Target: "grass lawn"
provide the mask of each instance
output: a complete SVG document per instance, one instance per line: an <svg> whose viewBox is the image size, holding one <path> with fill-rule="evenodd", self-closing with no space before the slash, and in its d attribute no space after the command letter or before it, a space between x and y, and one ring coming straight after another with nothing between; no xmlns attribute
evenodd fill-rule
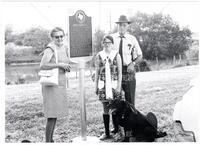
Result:
<svg viewBox="0 0 200 145"><path fill-rule="evenodd" d="M163 131L166 131L168 135L166 137L157 139L156 142L175 142L176 140L174 135L172 126L173 120L172 116L175 103L181 99L183 94L189 89L189 81L200 73L198 64L193 66L190 66L158 71L142 72L136 74L137 83L136 94L136 108L145 114L151 111L157 115L158 123L158 128ZM13 143L19 142L24 139L28 139L34 142L45 142L45 129L46 119L44 118L41 91L40 85L37 82L32 84L12 85L6 86L5 107L5 143L15 142ZM80 136L81 132L80 104L79 89L79 79L73 79L68 81L70 85L67 89L68 102L69 108L65 108L69 115L68 118L58 119L54 134L54 142L68 142L75 137ZM85 80L85 95L86 99L87 121L87 136L99 136L103 133L104 129L102 121L102 104L98 100L94 93L94 83L89 76Z"/></svg>

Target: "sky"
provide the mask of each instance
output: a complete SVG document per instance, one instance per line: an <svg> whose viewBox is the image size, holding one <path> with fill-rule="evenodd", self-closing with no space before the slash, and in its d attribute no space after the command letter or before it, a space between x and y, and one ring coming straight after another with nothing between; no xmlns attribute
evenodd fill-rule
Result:
<svg viewBox="0 0 200 145"><path fill-rule="evenodd" d="M120 15L124 14L128 17L132 16L138 11L149 14L158 13L169 14L175 22L176 21L181 27L186 26L194 32L199 32L199 28L200 24L199 19L200 8L199 10L200 2L191 2L187 1L183 2L178 1L174 2L155 2L129 2L131 1L123 2L112 2L114 1L106 2L79 2L74 2L5 2L3 9L3 18L4 26L11 25L16 32L21 32L26 30L32 27L40 26L47 29L51 29L57 26L62 27L66 32L68 27L67 22L68 16L74 15L77 10L83 10L87 16L92 16L92 28L93 32L99 28L107 32L111 29L116 25L115 23L118 19Z"/></svg>

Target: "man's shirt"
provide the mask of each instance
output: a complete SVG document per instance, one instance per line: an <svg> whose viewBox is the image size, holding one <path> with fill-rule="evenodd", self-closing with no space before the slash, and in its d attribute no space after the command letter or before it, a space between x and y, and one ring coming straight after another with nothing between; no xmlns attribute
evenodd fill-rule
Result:
<svg viewBox="0 0 200 145"><path fill-rule="evenodd" d="M140 55L141 56L142 56L142 52L138 42L136 38L134 36L127 33L124 35L122 47L123 61L123 65L126 66L127 66ZM119 51L119 47L121 39L120 36L120 35L117 31L117 33L112 34L112 36L114 40L114 45L113 49Z"/></svg>

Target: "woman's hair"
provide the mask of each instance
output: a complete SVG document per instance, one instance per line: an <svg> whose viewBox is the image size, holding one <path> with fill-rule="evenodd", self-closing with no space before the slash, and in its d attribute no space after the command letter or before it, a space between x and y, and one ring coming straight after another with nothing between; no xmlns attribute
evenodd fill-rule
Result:
<svg viewBox="0 0 200 145"><path fill-rule="evenodd" d="M107 39L109 39L112 43L113 45L114 43L114 41L112 36L108 35L106 35L105 37L104 35L103 42Z"/></svg>
<svg viewBox="0 0 200 145"><path fill-rule="evenodd" d="M63 33L64 34L65 34L63 29L59 27L56 27L51 31L50 36L53 37L54 37L54 33L57 32L62 31Z"/></svg>

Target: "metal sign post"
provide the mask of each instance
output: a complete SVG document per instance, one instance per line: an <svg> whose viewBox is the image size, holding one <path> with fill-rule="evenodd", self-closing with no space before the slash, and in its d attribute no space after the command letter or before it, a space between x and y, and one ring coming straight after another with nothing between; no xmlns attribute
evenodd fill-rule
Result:
<svg viewBox="0 0 200 145"><path fill-rule="evenodd" d="M85 77L84 79L85 71L84 73L85 66L85 62L80 60L79 61L79 85L80 89L81 105L81 136L83 141L86 141L87 140L86 135L86 113L85 98L85 94L84 81Z"/></svg>
<svg viewBox="0 0 200 145"><path fill-rule="evenodd" d="M82 10L78 10L73 16L69 16L69 34L70 56L71 60L76 62L78 59L79 79L80 97L81 103L80 101L81 107L81 137L77 137L71 141L78 143L86 142L90 142L94 143L95 142L99 142L99 139L96 137L87 136L86 133L87 125L86 114L85 95L85 90L84 86L85 82L85 64L88 59L91 59L92 49L92 32L91 21L91 17L86 16L84 12ZM76 57L75 59L73 58Z"/></svg>

